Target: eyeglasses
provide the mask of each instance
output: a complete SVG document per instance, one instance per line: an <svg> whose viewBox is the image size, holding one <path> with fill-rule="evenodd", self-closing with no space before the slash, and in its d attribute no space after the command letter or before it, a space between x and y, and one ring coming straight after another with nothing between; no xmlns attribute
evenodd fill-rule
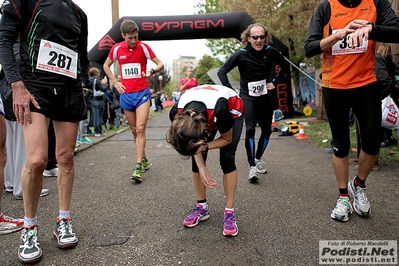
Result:
<svg viewBox="0 0 399 266"><path fill-rule="evenodd" d="M258 36L251 36L252 39L257 40L258 40L259 37L261 40L265 39L266 36L264 35L260 35Z"/></svg>

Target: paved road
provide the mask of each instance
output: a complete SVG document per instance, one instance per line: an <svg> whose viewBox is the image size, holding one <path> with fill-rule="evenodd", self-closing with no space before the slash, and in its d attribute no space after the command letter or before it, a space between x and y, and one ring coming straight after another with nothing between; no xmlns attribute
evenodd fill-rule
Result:
<svg viewBox="0 0 399 266"><path fill-rule="evenodd" d="M149 120L148 128L147 155L153 164L152 168L144 173L144 179L141 185L134 184L130 179L135 160L132 137L128 130L110 137L76 154L76 178L71 211L80 241L75 250L58 250L52 231L58 211L57 205L56 178L45 178L44 186L51 189L51 194L40 200L39 216L40 243L43 249L43 258L39 265L318 265L319 240L396 240L398 236L398 212L399 208L398 193L398 169L381 161L381 170L372 173L368 183L368 196L372 206L371 218L365 220L354 214L346 224L331 220L330 213L337 198L337 190L331 165L331 155L325 154L322 149L314 147L308 140L296 140L293 136L281 137L274 133L263 160L267 162L268 174L262 175L258 184L250 184L247 180L248 169L243 141L238 145L237 164L239 171L239 181L235 207L239 229L238 237L230 238L222 237L222 219L225 200L222 185L217 151L211 151L208 165L219 185L208 192L207 198L211 209L211 218L190 230L182 226L182 221L195 203L194 189L192 185L189 160L184 160L165 143L165 134L169 124L167 112ZM0 265L18 265L17 250L20 233L0 236ZM10 216L23 217L23 202L15 200L11 194L3 193L3 210ZM351 177L356 174L351 164Z"/></svg>

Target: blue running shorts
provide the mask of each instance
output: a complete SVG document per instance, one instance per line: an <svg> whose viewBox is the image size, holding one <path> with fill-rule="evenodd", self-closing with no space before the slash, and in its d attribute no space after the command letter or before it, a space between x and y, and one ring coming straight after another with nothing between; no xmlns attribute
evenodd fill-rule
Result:
<svg viewBox="0 0 399 266"><path fill-rule="evenodd" d="M151 97L149 88L147 88L143 90L138 92L132 92L120 95L120 104L123 109L131 112L135 112L136 109L141 105L148 101Z"/></svg>

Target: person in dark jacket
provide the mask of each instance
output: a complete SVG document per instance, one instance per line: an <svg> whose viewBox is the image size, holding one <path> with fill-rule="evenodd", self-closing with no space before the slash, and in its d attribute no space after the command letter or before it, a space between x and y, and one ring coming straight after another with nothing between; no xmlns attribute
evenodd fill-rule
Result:
<svg viewBox="0 0 399 266"><path fill-rule="evenodd" d="M247 158L249 165L248 181L256 183L258 179L258 173L266 173L267 171L261 158L267 148L271 134L271 128L273 112L276 108L276 99L273 95L272 91L284 76L287 71L288 67L284 57L279 51L268 45L271 39L271 35L268 31L265 26L259 23L255 23L248 26L246 30L242 32L241 39L244 47L234 53L220 69L217 74L223 85L234 90L228 79L227 74L237 66L240 74L240 96L244 102L244 115L246 128L245 141L245 146L247 153ZM261 131L257 147L255 149L255 130L258 120ZM275 77L271 77L272 66L276 65L280 66L280 71L278 71Z"/></svg>
<svg viewBox="0 0 399 266"><path fill-rule="evenodd" d="M100 80L100 71L98 68L92 67L89 71L90 78L89 79L88 87L93 90L93 95L91 103L92 113L93 111L93 125L94 129L95 137L101 137L104 133L102 125L103 125L105 110L106 103L105 100L105 94L107 89L108 89L107 85L108 81L106 77Z"/></svg>
<svg viewBox="0 0 399 266"><path fill-rule="evenodd" d="M381 100L390 95L394 92L396 84L394 81L395 80L396 66L392 59L392 50L390 45L383 43L379 45L376 53L375 68L378 83L380 87L381 91ZM397 140L393 137L392 133L392 129L389 129L382 127L381 142L382 142L381 147L386 147L394 145L397 145Z"/></svg>

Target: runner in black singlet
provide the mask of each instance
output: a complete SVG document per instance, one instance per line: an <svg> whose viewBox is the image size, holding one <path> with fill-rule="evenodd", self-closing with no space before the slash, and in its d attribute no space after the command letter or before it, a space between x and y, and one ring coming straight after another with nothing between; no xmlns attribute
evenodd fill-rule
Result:
<svg viewBox="0 0 399 266"><path fill-rule="evenodd" d="M37 212L39 200L43 182L43 171L46 166L48 151L47 129L52 118L57 141L56 154L59 170L58 178L59 212L54 231L58 248L71 248L77 245L78 239L73 229L70 213L71 198L75 171L74 166L74 151L79 121L86 118L86 106L84 100L82 88L88 77L89 60L87 50L87 39L88 33L87 18L84 12L70 0L53 1L49 0L6 0L1 7L2 16L0 23L0 61L3 67L6 78L13 90L13 109L18 123L23 127L27 156L25 165L21 177L25 216L18 252L20 261L26 263L39 261L42 255L42 251L38 241ZM21 45L20 49L21 63L18 67L13 51L13 45L19 36Z"/></svg>

